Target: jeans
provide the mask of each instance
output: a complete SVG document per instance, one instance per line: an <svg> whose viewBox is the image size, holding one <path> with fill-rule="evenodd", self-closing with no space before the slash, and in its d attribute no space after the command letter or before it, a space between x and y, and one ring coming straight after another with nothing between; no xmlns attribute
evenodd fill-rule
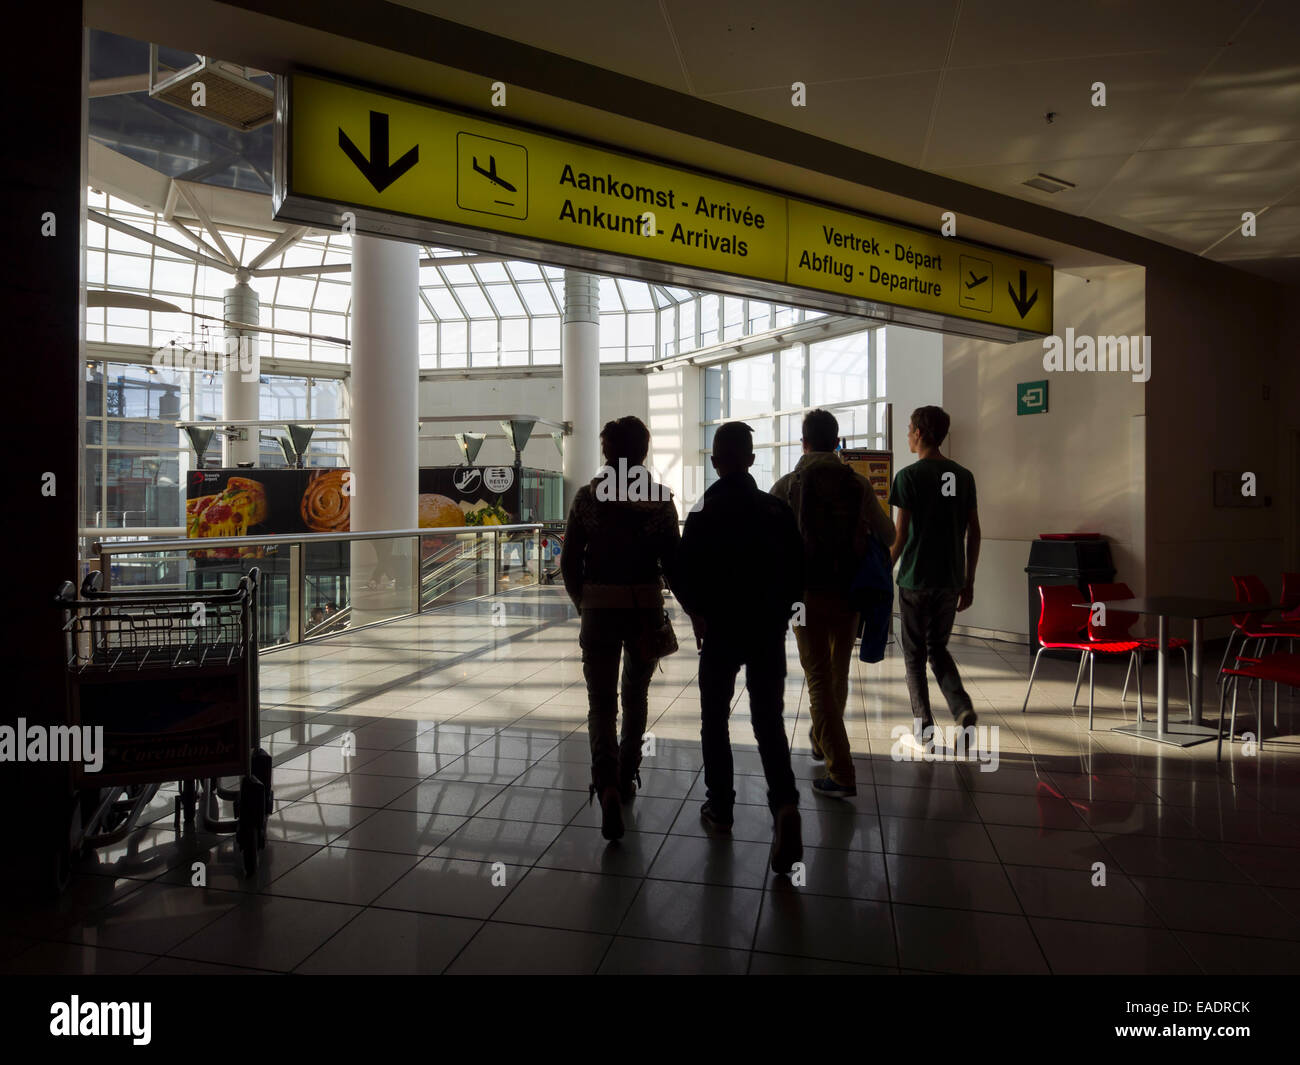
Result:
<svg viewBox="0 0 1300 1065"><path fill-rule="evenodd" d="M592 760L592 781L598 794L608 787L616 787L633 779L640 764L642 740L648 717L648 688L658 660L642 658L636 647L644 631L659 626L663 616L662 607L650 609L587 608L582 611L579 639L589 702L588 726ZM620 655L622 659L622 700L623 716L621 744L616 733Z"/></svg>
<svg viewBox="0 0 1300 1065"><path fill-rule="evenodd" d="M972 709L972 702L964 688L955 662L947 648L959 597L958 590L898 588L901 617L901 638L907 682L914 719L919 719L923 728L933 725L926 672L927 656L940 689L955 720L962 711Z"/></svg>
<svg viewBox="0 0 1300 1065"><path fill-rule="evenodd" d="M774 814L782 806L799 803L783 719L783 701L786 657L783 631L779 629L773 634L750 636L706 633L700 655L699 680L701 703L701 734L707 797L714 810L725 815L731 811L735 801L733 760L728 727L737 673L744 665L752 725L768 788L768 805Z"/></svg>
<svg viewBox="0 0 1300 1065"><path fill-rule="evenodd" d="M794 629L808 689L812 741L824 755L827 775L835 782L847 786L856 785L856 774L844 721L848 694L848 681L859 616L846 601L838 597L810 592L805 597L805 624Z"/></svg>

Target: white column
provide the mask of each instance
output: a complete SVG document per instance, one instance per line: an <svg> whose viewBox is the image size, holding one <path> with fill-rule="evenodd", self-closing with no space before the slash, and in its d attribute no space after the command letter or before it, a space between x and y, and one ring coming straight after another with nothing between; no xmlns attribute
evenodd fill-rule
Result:
<svg viewBox="0 0 1300 1065"><path fill-rule="evenodd" d="M566 515L576 490L593 478L602 461L599 446L600 347L599 330L599 286L597 277L582 272L565 270L565 304L562 328L562 418L572 423L572 434L565 439L563 456L564 496Z"/></svg>
<svg viewBox="0 0 1300 1065"><path fill-rule="evenodd" d="M358 235L353 238L350 418L352 488L350 528L354 531L416 528L418 507L418 322L419 250L416 245ZM351 566L351 598L354 626L409 610L418 589L412 588L410 542L370 541L353 544ZM379 561L387 567L376 588L368 587ZM392 558L385 558L385 549L392 545Z"/></svg>
<svg viewBox="0 0 1300 1065"><path fill-rule="evenodd" d="M226 359L222 374L223 418L230 420L257 419L260 415L259 357L257 333L226 326L224 352ZM255 325L260 324L260 300L250 285L245 270L236 275L236 285L224 292L224 315L225 320ZM246 440L234 440L222 436L222 466L229 468L243 462L258 464L260 430L255 426L242 427Z"/></svg>

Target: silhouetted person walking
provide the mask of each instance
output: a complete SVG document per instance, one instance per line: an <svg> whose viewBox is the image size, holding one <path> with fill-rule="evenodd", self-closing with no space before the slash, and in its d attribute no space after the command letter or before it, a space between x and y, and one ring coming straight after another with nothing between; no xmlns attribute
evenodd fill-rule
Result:
<svg viewBox="0 0 1300 1065"><path fill-rule="evenodd" d="M956 724L963 729L975 725L977 717L947 645L956 613L971 606L981 535L977 512L975 481L970 471L940 453L939 446L949 434L950 416L938 406L924 406L913 411L908 431L909 448L919 459L895 474L889 503L898 509L895 541L890 557L900 563L897 578L903 652L916 738L919 742L925 729L933 726L926 672L927 657Z"/></svg>
<svg viewBox="0 0 1300 1065"><path fill-rule="evenodd" d="M820 409L809 412L802 421L803 455L793 471L776 481L771 494L790 503L803 541L805 565L802 625L795 621L795 634L808 688L811 725L810 736L813 760L825 760L826 774L812 783L815 793L832 799L856 796L856 773L844 720L848 693L848 679L860 616L850 590L868 548L868 537L875 536L885 548L892 544L894 531L866 479L844 463L836 452L839 426L832 413Z"/></svg>
<svg viewBox="0 0 1300 1065"><path fill-rule="evenodd" d="M796 787L782 715L786 665L785 636L793 604L802 594L802 543L790 508L758 488L748 469L754 460L751 427L733 421L719 427L714 436L712 462L720 478L704 493L702 505L688 516L682 541L681 577L673 592L692 619L700 648L699 682L702 717L701 733L707 798L700 815L707 827L730 832L735 798L732 755L728 726L737 673L744 666L753 729L766 778L768 804L775 822L769 865L784 876L802 856L801 828Z"/></svg>
<svg viewBox="0 0 1300 1065"><path fill-rule="evenodd" d="M649 449L649 431L639 419L629 416L607 423L599 437L607 465L591 483L578 489L570 509L560 562L564 585L581 616L580 643L589 704L588 724L592 759L592 794L598 797L602 807L602 833L606 839L619 839L625 832L620 804L631 800L635 792L648 711L648 687L660 654L657 637L665 623L663 584L675 585L680 541L677 511L667 487L654 483L643 465ZM620 658L622 662L622 735L620 744L616 730Z"/></svg>

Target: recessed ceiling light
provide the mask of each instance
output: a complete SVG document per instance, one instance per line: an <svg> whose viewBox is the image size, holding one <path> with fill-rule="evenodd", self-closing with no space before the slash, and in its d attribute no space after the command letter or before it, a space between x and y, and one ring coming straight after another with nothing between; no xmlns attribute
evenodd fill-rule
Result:
<svg viewBox="0 0 1300 1065"><path fill-rule="evenodd" d="M1051 194L1059 193L1065 189L1071 189L1077 187L1075 184L1040 172L1033 177L1024 181L1023 185Z"/></svg>

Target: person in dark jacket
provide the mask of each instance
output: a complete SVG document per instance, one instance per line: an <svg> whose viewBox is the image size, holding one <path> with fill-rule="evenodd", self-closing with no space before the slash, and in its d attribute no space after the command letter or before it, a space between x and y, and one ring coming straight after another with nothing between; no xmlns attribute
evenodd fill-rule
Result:
<svg viewBox="0 0 1300 1065"><path fill-rule="evenodd" d="M649 431L639 419L629 416L605 424L600 437L606 464L594 480L576 491L568 519L560 562L564 585L581 618L580 641L589 705L588 725L592 758L592 793L602 804L602 835L613 841L624 833L621 805L633 799L648 713L648 687L658 660L653 651L653 633L665 623L663 583L675 588L680 542L677 509L667 488L653 481L644 464L649 448ZM622 662L622 735L620 744L616 730L620 658Z"/></svg>
<svg viewBox="0 0 1300 1065"><path fill-rule="evenodd" d="M737 673L744 665L753 729L766 778L768 803L775 822L769 865L784 876L802 856L801 827L796 786L783 719L783 699L786 670L785 638L792 608L803 592L803 546L793 513L787 504L760 490L748 470L754 461L751 427L735 421L719 427L714 437L712 463L720 478L704 493L702 505L688 516L682 542L681 577L673 592L692 618L700 651L699 681L702 717L701 733L707 796L700 818L712 830L728 832L733 824L734 778L728 724Z"/></svg>

